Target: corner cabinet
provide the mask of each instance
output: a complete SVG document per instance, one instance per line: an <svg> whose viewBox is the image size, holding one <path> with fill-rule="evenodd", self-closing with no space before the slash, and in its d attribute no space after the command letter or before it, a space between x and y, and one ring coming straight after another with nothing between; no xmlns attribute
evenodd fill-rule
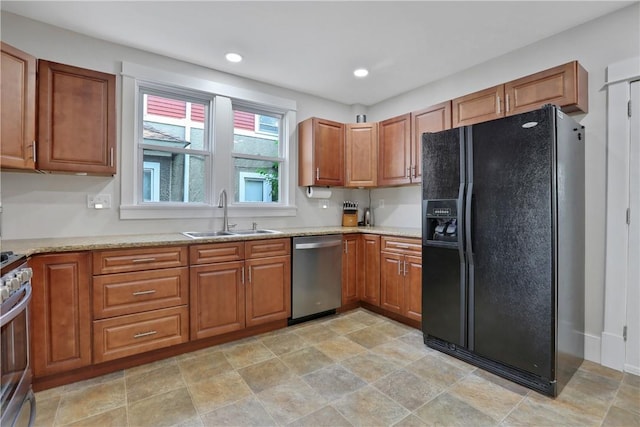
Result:
<svg viewBox="0 0 640 427"><path fill-rule="evenodd" d="M344 124L318 118L310 118L298 123L298 186L344 186L344 163L345 141Z"/></svg>
<svg viewBox="0 0 640 427"><path fill-rule="evenodd" d="M0 100L0 127L1 131L0 144L0 168L5 169L35 170L36 94L36 58L1 41Z"/></svg>
<svg viewBox="0 0 640 427"><path fill-rule="evenodd" d="M91 275L90 252L85 252L45 255L36 255L30 259L29 264L33 270L32 284L33 290L31 305L31 355L34 375L36 378L68 371L90 365L92 361L90 289Z"/></svg>
<svg viewBox="0 0 640 427"><path fill-rule="evenodd" d="M465 126L534 110L546 104L553 104L559 106L565 112L588 112L588 74L576 60L568 63L490 88L457 98L452 101L452 107L453 127Z"/></svg>
<svg viewBox="0 0 640 427"><path fill-rule="evenodd" d="M38 127L37 166L39 170L101 175L114 175L116 171L116 132L115 75L80 68L48 61L40 60L38 64Z"/></svg>
<svg viewBox="0 0 640 427"><path fill-rule="evenodd" d="M377 185L378 163L378 123L358 123L356 124L346 124L345 132L346 170L346 187L374 187Z"/></svg>

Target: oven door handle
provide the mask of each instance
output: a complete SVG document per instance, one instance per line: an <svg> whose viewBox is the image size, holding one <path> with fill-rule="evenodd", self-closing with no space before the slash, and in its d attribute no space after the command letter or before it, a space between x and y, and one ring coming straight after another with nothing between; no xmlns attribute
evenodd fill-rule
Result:
<svg viewBox="0 0 640 427"><path fill-rule="evenodd" d="M32 292L32 287L30 285L25 287L26 291L26 294L24 298L22 298L20 302L5 314L0 317L0 327L3 327L10 322L26 308L30 301Z"/></svg>

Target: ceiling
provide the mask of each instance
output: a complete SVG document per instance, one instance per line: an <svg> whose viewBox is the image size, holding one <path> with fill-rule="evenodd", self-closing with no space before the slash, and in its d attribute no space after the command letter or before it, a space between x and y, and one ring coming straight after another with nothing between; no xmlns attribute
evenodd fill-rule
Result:
<svg viewBox="0 0 640 427"><path fill-rule="evenodd" d="M349 105L356 104L371 105L499 56L634 3L630 1L410 1L73 1L3 1L0 7L6 11L94 37L333 100ZM233 64L224 60L224 53L234 51L244 55L244 62ZM357 67L366 67L371 71L367 78L355 78L352 73Z"/></svg>

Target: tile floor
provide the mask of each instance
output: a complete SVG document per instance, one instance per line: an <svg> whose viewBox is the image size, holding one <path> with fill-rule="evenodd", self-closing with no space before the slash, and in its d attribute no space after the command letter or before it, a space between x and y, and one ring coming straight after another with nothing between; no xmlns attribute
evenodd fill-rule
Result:
<svg viewBox="0 0 640 427"><path fill-rule="evenodd" d="M586 361L559 397L554 400L497 377L458 360L424 347L421 332L362 309L230 343L37 393L37 426L285 426L492 426L640 426L640 377L611 370Z"/></svg>

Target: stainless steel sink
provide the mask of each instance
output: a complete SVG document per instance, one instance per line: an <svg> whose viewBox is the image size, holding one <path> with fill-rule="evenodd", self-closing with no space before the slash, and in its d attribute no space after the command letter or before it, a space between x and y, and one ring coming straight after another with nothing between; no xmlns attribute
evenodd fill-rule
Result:
<svg viewBox="0 0 640 427"><path fill-rule="evenodd" d="M251 229L249 230L237 230L231 231L232 234L241 235L246 235L265 234L277 234L282 233L279 231L263 229L257 229L255 230Z"/></svg>
<svg viewBox="0 0 640 427"><path fill-rule="evenodd" d="M261 229L255 230L251 229L249 230L220 231L187 232L180 233L193 239L199 239L216 237L223 236L243 235L245 236L254 235L277 234L281 233L280 231Z"/></svg>
<svg viewBox="0 0 640 427"><path fill-rule="evenodd" d="M225 231L205 231L203 232L182 232L181 234L194 239L204 238L208 238L222 236L228 236L233 235L233 233Z"/></svg>

